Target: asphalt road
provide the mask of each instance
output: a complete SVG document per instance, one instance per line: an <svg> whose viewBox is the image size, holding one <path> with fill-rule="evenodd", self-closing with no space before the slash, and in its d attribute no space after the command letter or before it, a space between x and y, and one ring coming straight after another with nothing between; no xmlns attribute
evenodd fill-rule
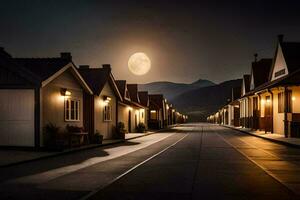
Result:
<svg viewBox="0 0 300 200"><path fill-rule="evenodd" d="M298 195L300 190L300 149L288 147L274 143L226 128L215 125L198 123L180 126L173 130L136 139L126 143L103 148L99 148L76 153L0 169L0 199L123 199L226 199L300 199Z"/></svg>

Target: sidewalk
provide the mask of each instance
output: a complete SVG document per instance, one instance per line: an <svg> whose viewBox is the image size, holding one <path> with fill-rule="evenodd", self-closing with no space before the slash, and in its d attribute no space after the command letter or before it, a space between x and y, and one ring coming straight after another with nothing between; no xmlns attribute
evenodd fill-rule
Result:
<svg viewBox="0 0 300 200"><path fill-rule="evenodd" d="M300 148L300 138L285 138L284 135L273 133L266 133L263 131L254 131L249 128L235 127L227 125L220 125L222 126L236 130L240 131L247 134L253 135L253 136L268 140L274 142L288 146L291 146L296 148Z"/></svg>
<svg viewBox="0 0 300 200"><path fill-rule="evenodd" d="M103 144L94 144L86 145L79 147L67 149L59 152L49 152L41 151L19 150L10 150L0 149L0 167L3 167L27 162L56 156L75 152L99 147L103 146L116 144L124 142L124 140L118 139L114 139L116 140L103 140ZM132 140L133 139L146 136L157 132L153 132L139 133L129 133L125 135L125 141Z"/></svg>

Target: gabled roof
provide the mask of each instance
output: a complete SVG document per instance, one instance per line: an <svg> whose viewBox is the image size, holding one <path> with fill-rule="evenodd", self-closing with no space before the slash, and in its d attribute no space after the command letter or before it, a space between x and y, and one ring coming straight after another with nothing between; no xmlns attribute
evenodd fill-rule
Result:
<svg viewBox="0 0 300 200"><path fill-rule="evenodd" d="M122 97L124 98L122 99L126 99L130 100L130 97L128 93L126 94L127 89L126 80L117 80L115 81L118 88Z"/></svg>
<svg viewBox="0 0 300 200"><path fill-rule="evenodd" d="M236 88L232 88L232 101L233 101L241 97L241 87L234 87Z"/></svg>
<svg viewBox="0 0 300 200"><path fill-rule="evenodd" d="M53 75L58 71L64 67L71 62L72 62L69 58L57 57L55 58L13 58L14 62L18 65L25 68L37 76L43 81L47 80L47 79Z"/></svg>
<svg viewBox="0 0 300 200"><path fill-rule="evenodd" d="M106 83L108 82L114 91L117 97L120 97L118 98L122 99L122 97L113 77L111 73L111 69L109 65L103 65L103 67L101 68L91 68L87 67L79 68L79 71L82 76L92 90L94 94L99 95L103 89Z"/></svg>
<svg viewBox="0 0 300 200"><path fill-rule="evenodd" d="M138 94L138 85L136 84L127 84L127 88L129 92L130 98L131 100L137 103L141 103L140 102Z"/></svg>
<svg viewBox="0 0 300 200"><path fill-rule="evenodd" d="M252 65L251 75L253 76L254 85L254 89L255 88L267 82L268 82L269 78L269 74L271 69L273 60L268 58L264 58L256 62L253 62Z"/></svg>
<svg viewBox="0 0 300 200"><path fill-rule="evenodd" d="M162 94L150 94L149 96L149 100L150 104L153 104L159 107L159 108L163 108L163 104L164 98Z"/></svg>
<svg viewBox="0 0 300 200"><path fill-rule="evenodd" d="M280 43L282 50L288 69L289 73L300 69L300 43L298 42L282 42Z"/></svg>
<svg viewBox="0 0 300 200"><path fill-rule="evenodd" d="M247 75L243 75L243 83L244 85L243 86L245 90L245 94L246 93L250 91L250 83L251 79L249 78L251 78L249 74L245 74Z"/></svg>
<svg viewBox="0 0 300 200"><path fill-rule="evenodd" d="M40 85L40 81L39 77L34 74L25 68L21 66L16 65L16 64L14 61L14 60L10 54L5 51L3 47L0 47L0 66L5 68L15 74L16 74L24 79L29 82L35 85Z"/></svg>
<svg viewBox="0 0 300 200"><path fill-rule="evenodd" d="M146 91L142 91L138 92L138 93L140 101L140 104L146 107L150 106L149 105L149 99L148 92Z"/></svg>
<svg viewBox="0 0 300 200"><path fill-rule="evenodd" d="M92 90L94 94L100 95L101 92L105 85L109 79L111 71L111 69L105 68L79 68L79 71L82 76L88 84L89 86Z"/></svg>

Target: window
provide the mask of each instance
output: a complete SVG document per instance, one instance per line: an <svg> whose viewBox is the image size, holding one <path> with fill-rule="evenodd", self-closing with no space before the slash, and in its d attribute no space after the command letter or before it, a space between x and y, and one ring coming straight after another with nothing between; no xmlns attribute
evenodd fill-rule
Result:
<svg viewBox="0 0 300 200"><path fill-rule="evenodd" d="M104 121L112 121L112 108L110 104L111 103L106 103L108 104L104 106Z"/></svg>
<svg viewBox="0 0 300 200"><path fill-rule="evenodd" d="M157 115L156 110L151 110L150 113L150 119L155 120L157 119Z"/></svg>
<svg viewBox="0 0 300 200"><path fill-rule="evenodd" d="M278 94L278 113L283 113L284 111L284 94L285 93L281 92L279 93Z"/></svg>
<svg viewBox="0 0 300 200"><path fill-rule="evenodd" d="M79 100L71 99L65 99L65 121L79 121L80 119L80 102Z"/></svg>

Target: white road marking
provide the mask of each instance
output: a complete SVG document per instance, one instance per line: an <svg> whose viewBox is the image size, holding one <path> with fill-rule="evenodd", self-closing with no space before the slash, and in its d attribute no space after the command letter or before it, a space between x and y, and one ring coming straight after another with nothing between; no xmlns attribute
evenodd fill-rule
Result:
<svg viewBox="0 0 300 200"><path fill-rule="evenodd" d="M98 188L86 195L79 199L81 200L85 200L89 198L98 192L115 182L128 174L140 166L144 164L154 158L166 151L170 148L174 146L185 138L189 134L186 134L174 143L165 148L159 152L155 154L147 159L136 165L125 172L114 179L103 186L99 188Z"/></svg>
<svg viewBox="0 0 300 200"><path fill-rule="evenodd" d="M6 183L22 183L39 184L44 183L59 177L76 171L90 166L101 162L113 159L138 150L147 147L151 145L167 138L175 133L158 133L135 139L129 141L139 143L139 144L128 146L121 146L110 148L100 149L105 151L109 156L98 157L94 157L86 160L80 163L66 166L47 171L40 173L32 175L21 177L16 179L10 180Z"/></svg>

